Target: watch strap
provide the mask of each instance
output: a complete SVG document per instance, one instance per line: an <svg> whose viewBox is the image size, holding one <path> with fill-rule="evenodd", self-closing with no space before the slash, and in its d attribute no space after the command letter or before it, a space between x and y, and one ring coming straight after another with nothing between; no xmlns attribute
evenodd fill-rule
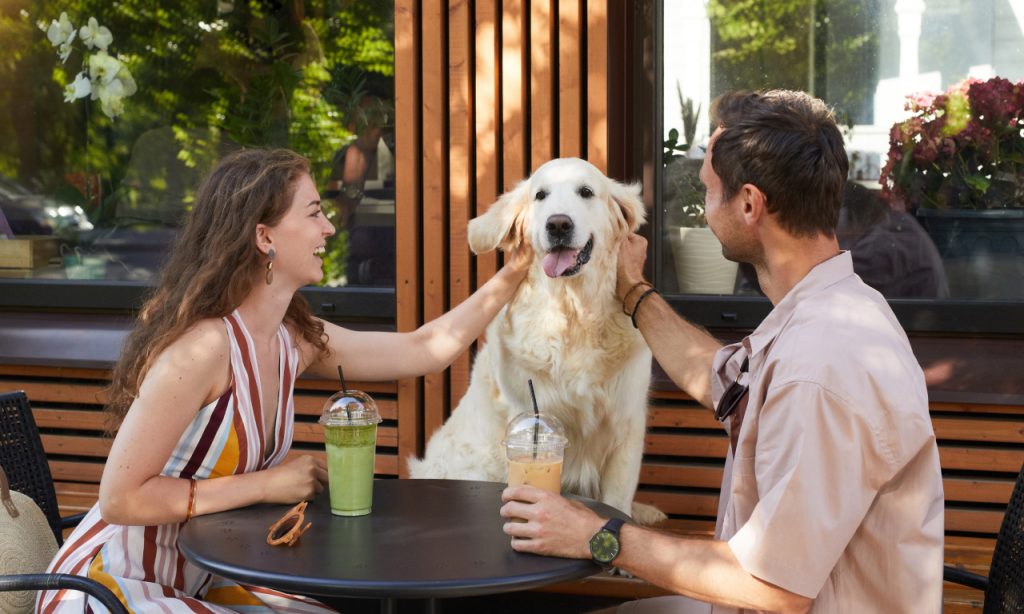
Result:
<svg viewBox="0 0 1024 614"><path fill-rule="evenodd" d="M624 519L618 518L610 518L605 524L602 528L602 530L606 530L612 532L618 537L620 533L621 528L625 523Z"/></svg>

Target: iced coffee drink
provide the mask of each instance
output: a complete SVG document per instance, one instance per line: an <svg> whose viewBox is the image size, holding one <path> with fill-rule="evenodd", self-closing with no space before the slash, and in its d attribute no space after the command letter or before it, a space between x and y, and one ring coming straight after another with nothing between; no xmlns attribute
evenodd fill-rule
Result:
<svg viewBox="0 0 1024 614"><path fill-rule="evenodd" d="M555 493L560 493L562 468L565 448L567 443L563 427L556 417L541 413L524 413L517 416L509 423L504 442L508 464L508 482L509 486L524 484L534 486Z"/></svg>

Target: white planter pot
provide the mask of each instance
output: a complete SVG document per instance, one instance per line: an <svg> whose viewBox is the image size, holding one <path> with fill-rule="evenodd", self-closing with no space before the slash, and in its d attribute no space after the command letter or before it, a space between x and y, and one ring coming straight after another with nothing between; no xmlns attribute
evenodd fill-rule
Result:
<svg viewBox="0 0 1024 614"><path fill-rule="evenodd" d="M730 295L734 293L738 264L724 258L720 242L708 228L669 227L668 232L678 279L679 291L684 294L719 294Z"/></svg>

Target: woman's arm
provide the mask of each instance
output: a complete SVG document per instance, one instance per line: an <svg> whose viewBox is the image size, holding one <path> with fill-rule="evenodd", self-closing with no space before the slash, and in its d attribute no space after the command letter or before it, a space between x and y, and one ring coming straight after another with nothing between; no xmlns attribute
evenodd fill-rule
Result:
<svg viewBox="0 0 1024 614"><path fill-rule="evenodd" d="M355 380L391 380L418 376L439 371L447 367L480 335L502 307L512 298L532 262L533 250L527 243L512 252L508 261L502 269L468 298L448 312L411 332L401 333L350 330L325 322L325 331L329 338L330 357L321 358L315 354L315 348L304 343L300 347L312 373L329 378L337 377L337 364L343 365L346 376Z"/></svg>
<svg viewBox="0 0 1024 614"><path fill-rule="evenodd" d="M230 384L229 342L225 328L220 320L208 320L198 324L160 354L145 376L139 392L117 433L101 479L99 498L101 514L106 521L114 524L151 525L182 522L186 518L191 480L160 476L179 440L199 409L224 393ZM194 509L195 515L236 508L262 501L290 503L311 497L322 489L326 479L326 466L312 457L304 455L269 470L198 481Z"/></svg>

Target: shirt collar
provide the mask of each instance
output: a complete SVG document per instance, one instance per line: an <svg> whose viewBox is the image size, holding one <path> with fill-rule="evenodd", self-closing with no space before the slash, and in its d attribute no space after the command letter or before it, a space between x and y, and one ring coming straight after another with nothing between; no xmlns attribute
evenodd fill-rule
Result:
<svg viewBox="0 0 1024 614"><path fill-rule="evenodd" d="M791 317L798 304L808 297L821 291L854 274L851 252L843 250L837 255L820 263L810 270L782 299L755 330L742 341L749 356L753 357L765 350L779 334Z"/></svg>

